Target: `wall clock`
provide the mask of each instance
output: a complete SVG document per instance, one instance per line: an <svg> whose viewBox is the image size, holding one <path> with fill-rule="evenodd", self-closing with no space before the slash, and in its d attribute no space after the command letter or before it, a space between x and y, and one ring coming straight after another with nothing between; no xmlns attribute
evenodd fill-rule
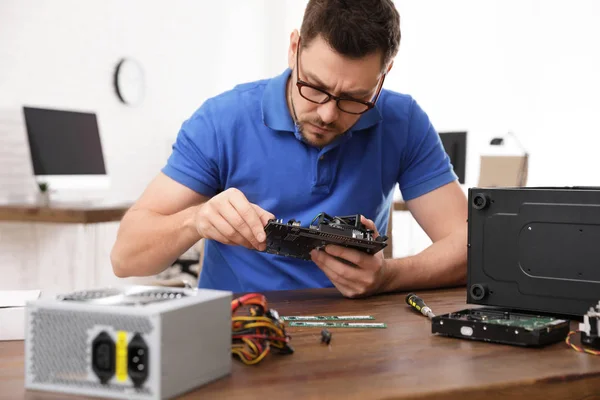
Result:
<svg viewBox="0 0 600 400"><path fill-rule="evenodd" d="M114 85L118 98L123 103L132 106L136 106L142 103L145 93L145 85L144 72L140 63L133 59L127 58L119 60L114 73Z"/></svg>

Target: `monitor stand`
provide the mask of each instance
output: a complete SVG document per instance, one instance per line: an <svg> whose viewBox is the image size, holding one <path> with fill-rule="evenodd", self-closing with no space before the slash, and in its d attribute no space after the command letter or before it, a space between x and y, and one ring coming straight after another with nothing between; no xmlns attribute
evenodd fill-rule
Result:
<svg viewBox="0 0 600 400"><path fill-rule="evenodd" d="M91 206L117 202L110 201L114 194L111 190L110 180L107 175L89 175L69 176L65 175L63 176L35 176L38 183L45 183L49 185L49 199L38 196L38 203L47 203L48 205L65 206L77 204L78 205L87 205Z"/></svg>
<svg viewBox="0 0 600 400"><path fill-rule="evenodd" d="M51 193L48 204L49 206L66 207L73 205L94 207L97 206L107 206L105 205L124 203L113 200L112 191L106 190L56 190Z"/></svg>

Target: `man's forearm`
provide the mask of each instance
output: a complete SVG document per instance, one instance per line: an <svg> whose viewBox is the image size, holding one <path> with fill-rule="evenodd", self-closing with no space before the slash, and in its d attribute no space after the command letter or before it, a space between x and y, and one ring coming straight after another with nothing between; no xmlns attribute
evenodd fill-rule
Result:
<svg viewBox="0 0 600 400"><path fill-rule="evenodd" d="M436 242L418 254L404 258L386 260L386 283L382 288L381 292L388 292L430 288L461 285L466 283L467 245L466 226L464 230L458 231Z"/></svg>
<svg viewBox="0 0 600 400"><path fill-rule="evenodd" d="M111 253L111 260L114 272L118 277L141 276L147 276L159 273L172 264L175 259L201 239L194 225L194 216L198 207L194 206L172 215L167 216L144 210L132 210L126 214L121 223L116 242Z"/></svg>

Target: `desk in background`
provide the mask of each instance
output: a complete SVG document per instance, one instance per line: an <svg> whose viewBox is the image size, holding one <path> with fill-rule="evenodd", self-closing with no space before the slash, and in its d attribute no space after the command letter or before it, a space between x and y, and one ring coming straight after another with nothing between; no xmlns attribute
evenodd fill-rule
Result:
<svg viewBox="0 0 600 400"><path fill-rule="evenodd" d="M88 204L80 204L75 203L71 204L52 205L47 207L43 207L35 205L21 204L0 204L0 221L25 222L69 223L87 224L120 221L123 216L130 206L130 204L103 206L92 206Z"/></svg>
<svg viewBox="0 0 600 400"><path fill-rule="evenodd" d="M332 328L331 348L320 343L320 328L288 328L295 353L288 356L269 354L259 365L247 366L234 359L232 374L186 395L182 399L312 398L341 399L503 399L518 398L556 400L591 398L600 394L600 357L576 352L562 342L539 349L527 349L511 346L440 337L431 334L430 321L404 303L405 294L380 296L357 300L344 299L336 290L286 291L266 293L269 305L283 315L373 315L377 322L387 322L388 329L364 329ZM66 397L50 393L24 391L24 342L0 342L0 396L12 399L57 399ZM466 293L463 289L418 292L437 315L465 308Z"/></svg>
<svg viewBox="0 0 600 400"><path fill-rule="evenodd" d="M108 206L102 205L67 203L59 203L45 207L27 204L8 204L0 205L0 267L2 274L0 289L35 289L48 290L59 293L126 282L115 277L110 264L110 252L115 240L120 220L131 204L114 205Z"/></svg>
<svg viewBox="0 0 600 400"><path fill-rule="evenodd" d="M431 244L431 240L427 236L414 219L408 208L406 203L402 200L394 200L391 208L390 217L388 221L388 246L383 250L385 258L400 258L413 255L424 249Z"/></svg>
<svg viewBox="0 0 600 400"><path fill-rule="evenodd" d="M393 202L393 211L408 211L408 208L405 202L400 200L397 200Z"/></svg>

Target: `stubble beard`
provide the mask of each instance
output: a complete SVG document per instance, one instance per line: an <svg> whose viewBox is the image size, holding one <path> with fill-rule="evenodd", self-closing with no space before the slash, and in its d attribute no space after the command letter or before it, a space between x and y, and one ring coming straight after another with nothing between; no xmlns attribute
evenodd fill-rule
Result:
<svg viewBox="0 0 600 400"><path fill-rule="evenodd" d="M326 134L324 134L312 131L310 126L307 127L306 122L301 121L297 124L299 132L303 140L308 144L317 147L323 147L332 142L336 139L343 134L343 132L339 132L339 128L334 124L325 124L319 120L310 120L309 122L312 124L322 128L332 130Z"/></svg>

